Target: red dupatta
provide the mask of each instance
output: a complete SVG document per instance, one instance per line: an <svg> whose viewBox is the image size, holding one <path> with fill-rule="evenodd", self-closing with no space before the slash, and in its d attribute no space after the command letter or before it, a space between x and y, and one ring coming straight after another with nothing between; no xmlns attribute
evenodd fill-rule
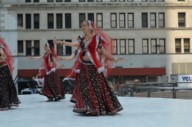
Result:
<svg viewBox="0 0 192 127"><path fill-rule="evenodd" d="M13 66L14 60L12 57L11 51L10 50L8 46L2 38L0 38L0 43L3 47L3 51L6 56L6 61L5 61L8 66L11 73L13 74L13 70L14 70Z"/></svg>

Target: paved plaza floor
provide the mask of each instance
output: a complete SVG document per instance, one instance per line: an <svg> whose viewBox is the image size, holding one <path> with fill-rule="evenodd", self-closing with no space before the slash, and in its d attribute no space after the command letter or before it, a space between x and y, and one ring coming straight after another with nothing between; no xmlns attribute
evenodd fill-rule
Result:
<svg viewBox="0 0 192 127"><path fill-rule="evenodd" d="M82 116L73 112L72 111L74 105L69 100L71 95L67 95L65 100L58 102L47 103L45 97L38 95L23 95L19 96L22 102L19 108L15 108L7 111L0 112L0 127L192 127L192 100L157 99L155 98L138 98L122 97L118 97L123 106L124 110L116 115L114 116L96 116L94 117Z"/></svg>

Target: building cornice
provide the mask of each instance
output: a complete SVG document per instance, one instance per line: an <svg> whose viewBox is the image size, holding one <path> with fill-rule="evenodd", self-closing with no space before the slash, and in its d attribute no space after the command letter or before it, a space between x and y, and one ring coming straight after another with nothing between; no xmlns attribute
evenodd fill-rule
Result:
<svg viewBox="0 0 192 127"><path fill-rule="evenodd" d="M192 30L192 27L182 28L178 28L171 27L167 28L132 28L134 29L126 28L115 28L117 29L111 28L103 28L102 31L122 31L120 32L127 31L139 31L137 30L145 31L143 30L148 31L160 31L158 30L163 31L176 31L174 30L178 31L187 30ZM81 32L81 29L75 28L71 29L15 29L9 30L5 29L1 29L0 32L71 32L69 31L74 32Z"/></svg>
<svg viewBox="0 0 192 127"><path fill-rule="evenodd" d="M40 3L36 4L32 3L26 4L17 4L19 3L11 4L4 4L0 5L0 7L5 8L19 9L24 8L40 8L38 9L45 8L82 8L86 7L87 8L111 8L115 7L113 8L119 7L117 8L126 7L132 7L130 8L139 7L186 7L190 8L192 7L192 3L182 3L184 4L178 3L147 3L135 2L133 3Z"/></svg>

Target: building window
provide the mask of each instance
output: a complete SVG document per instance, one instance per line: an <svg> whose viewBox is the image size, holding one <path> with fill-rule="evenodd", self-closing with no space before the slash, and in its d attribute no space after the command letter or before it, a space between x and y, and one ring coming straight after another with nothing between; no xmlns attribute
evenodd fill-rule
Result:
<svg viewBox="0 0 192 127"><path fill-rule="evenodd" d="M156 13L151 13L150 16L150 20L151 28L155 28L156 26Z"/></svg>
<svg viewBox="0 0 192 127"><path fill-rule="evenodd" d="M128 28L134 28L134 13L128 13Z"/></svg>
<svg viewBox="0 0 192 127"><path fill-rule="evenodd" d="M184 53L190 53L190 39L189 38L185 38L184 41Z"/></svg>
<svg viewBox="0 0 192 127"><path fill-rule="evenodd" d="M34 29L39 29L40 20L39 15L40 14L34 14Z"/></svg>
<svg viewBox="0 0 192 127"><path fill-rule="evenodd" d="M181 53L181 39L175 39L175 52L177 53Z"/></svg>
<svg viewBox="0 0 192 127"><path fill-rule="evenodd" d="M166 44L165 46L166 42L165 44L165 39L159 39L159 53L161 54L165 54L166 52Z"/></svg>
<svg viewBox="0 0 192 127"><path fill-rule="evenodd" d="M153 54L157 54L157 39L151 39L151 53Z"/></svg>
<svg viewBox="0 0 192 127"><path fill-rule="evenodd" d="M39 2L39 0L35 0L32 2L37 3Z"/></svg>
<svg viewBox="0 0 192 127"><path fill-rule="evenodd" d="M111 28L117 28L117 14L115 13L111 13Z"/></svg>
<svg viewBox="0 0 192 127"><path fill-rule="evenodd" d="M125 28L125 13L120 13L119 16L119 28Z"/></svg>
<svg viewBox="0 0 192 127"><path fill-rule="evenodd" d="M48 29L53 29L54 27L54 15L52 14L48 14L48 21L47 19L48 25Z"/></svg>
<svg viewBox="0 0 192 127"><path fill-rule="evenodd" d="M70 13L66 13L65 16L65 27L66 29L70 29L72 27L71 24L72 20L71 19L71 14Z"/></svg>
<svg viewBox="0 0 192 127"><path fill-rule="evenodd" d="M165 26L165 14L163 13L159 13L159 28L164 28Z"/></svg>
<svg viewBox="0 0 192 127"><path fill-rule="evenodd" d="M148 14L146 13L142 13L142 26L143 28L147 28L148 26Z"/></svg>
<svg viewBox="0 0 192 127"><path fill-rule="evenodd" d="M83 21L85 21L85 13L80 13L79 16L79 28L83 27L82 26Z"/></svg>
<svg viewBox="0 0 192 127"><path fill-rule="evenodd" d="M40 54L40 41L38 40L34 40L34 56L39 56Z"/></svg>
<svg viewBox="0 0 192 127"><path fill-rule="evenodd" d="M119 41L120 47L120 54L126 54L126 40L124 39L120 39L120 43Z"/></svg>
<svg viewBox="0 0 192 127"><path fill-rule="evenodd" d="M57 47L57 55L61 56L65 55L64 54L63 55L64 51L63 45L58 44Z"/></svg>
<svg viewBox="0 0 192 127"><path fill-rule="evenodd" d="M19 28L23 28L23 14L18 14L17 17L17 25Z"/></svg>
<svg viewBox="0 0 192 127"><path fill-rule="evenodd" d="M128 39L128 53L131 54L135 54L135 43L134 39Z"/></svg>
<svg viewBox="0 0 192 127"><path fill-rule="evenodd" d="M143 39L142 42L142 50L143 54L148 54L149 52L149 46L148 39Z"/></svg>
<svg viewBox="0 0 192 127"><path fill-rule="evenodd" d="M24 53L24 46L23 41L19 40L17 44L18 55L23 55Z"/></svg>
<svg viewBox="0 0 192 127"><path fill-rule="evenodd" d="M26 56L31 56L32 54L32 41L28 40L26 42Z"/></svg>
<svg viewBox="0 0 192 127"><path fill-rule="evenodd" d="M25 0L26 3L30 3L32 1L30 0Z"/></svg>
<svg viewBox="0 0 192 127"><path fill-rule="evenodd" d="M25 21L26 27L26 29L31 29L31 14L26 14L26 21L25 19L26 23Z"/></svg>
<svg viewBox="0 0 192 127"><path fill-rule="evenodd" d="M185 19L186 21L185 17L185 13L178 13L178 26L181 27L185 27L186 26L186 22Z"/></svg>
<svg viewBox="0 0 192 127"><path fill-rule="evenodd" d="M94 13L88 13L88 20L89 20L94 22Z"/></svg>
<svg viewBox="0 0 192 127"><path fill-rule="evenodd" d="M96 23L97 27L102 28L103 28L103 14L101 13L97 13L96 16Z"/></svg>
<svg viewBox="0 0 192 127"><path fill-rule="evenodd" d="M114 39L113 42L113 54L118 54L118 51L117 48L118 50L117 45L118 47L117 43L117 39Z"/></svg>
<svg viewBox="0 0 192 127"><path fill-rule="evenodd" d="M62 2L62 0L56 0L56 2Z"/></svg>
<svg viewBox="0 0 192 127"><path fill-rule="evenodd" d="M65 49L65 55L71 55L72 53L72 47L68 46L66 46ZM72 42L72 40L64 40L67 42Z"/></svg>
<svg viewBox="0 0 192 127"><path fill-rule="evenodd" d="M56 23L57 29L62 29L63 27L63 18L62 14L56 14L56 21L57 19Z"/></svg>

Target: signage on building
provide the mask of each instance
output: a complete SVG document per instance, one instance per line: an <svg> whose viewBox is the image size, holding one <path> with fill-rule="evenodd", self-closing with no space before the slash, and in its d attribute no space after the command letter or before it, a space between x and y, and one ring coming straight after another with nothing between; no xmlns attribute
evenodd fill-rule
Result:
<svg viewBox="0 0 192 127"><path fill-rule="evenodd" d="M185 82L192 83L192 75L178 75L178 82Z"/></svg>
<svg viewBox="0 0 192 127"><path fill-rule="evenodd" d="M192 75L178 75L178 87L192 88Z"/></svg>

